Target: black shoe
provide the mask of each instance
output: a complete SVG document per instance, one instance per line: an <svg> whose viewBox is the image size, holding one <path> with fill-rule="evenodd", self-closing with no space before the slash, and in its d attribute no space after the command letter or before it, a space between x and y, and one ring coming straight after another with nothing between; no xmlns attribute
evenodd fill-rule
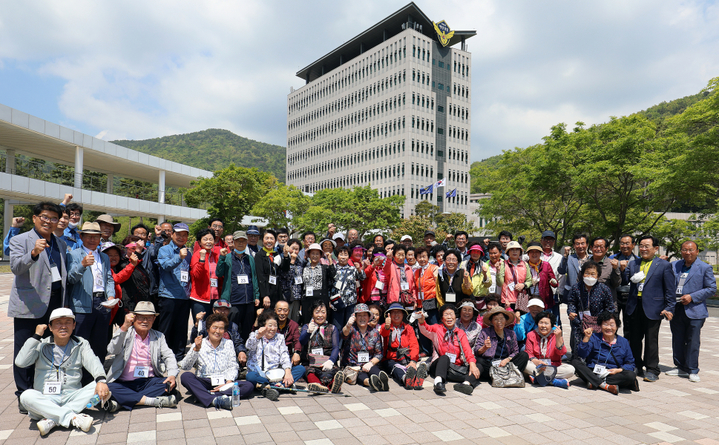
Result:
<svg viewBox="0 0 719 445"><path fill-rule="evenodd" d="M640 391L638 380L639 379L634 379L634 381L632 385L631 390L636 392Z"/></svg>
<svg viewBox="0 0 719 445"><path fill-rule="evenodd" d="M658 380L658 376L653 373L649 371L647 371L644 376L644 381L652 383L657 381Z"/></svg>
<svg viewBox="0 0 719 445"><path fill-rule="evenodd" d="M274 402L278 400L279 396L279 391L271 387L267 386L265 386L262 390L262 395L266 398Z"/></svg>
<svg viewBox="0 0 719 445"><path fill-rule="evenodd" d="M645 372L644 372L643 368L638 368L637 371L637 376L643 378L645 376Z"/></svg>
<svg viewBox="0 0 719 445"><path fill-rule="evenodd" d="M388 381L389 383L389 378L387 374L383 371L380 371L379 376L379 378L381 382L381 391L389 391L389 386Z"/></svg>
<svg viewBox="0 0 719 445"><path fill-rule="evenodd" d="M233 410L232 401L230 397L226 395L221 395L223 396L216 397L213 401L213 406L217 409Z"/></svg>
<svg viewBox="0 0 719 445"><path fill-rule="evenodd" d="M474 389L471 385L462 383L458 383L453 386L454 390L461 393L468 395L471 395Z"/></svg>
<svg viewBox="0 0 719 445"><path fill-rule="evenodd" d="M19 398L18 399L18 409L20 414L28 415L28 412L27 410L21 402Z"/></svg>
<svg viewBox="0 0 719 445"><path fill-rule="evenodd" d="M369 385L372 390L377 391L382 391L383 385L382 386L382 381L380 379L377 375L371 375L369 381Z"/></svg>
<svg viewBox="0 0 719 445"><path fill-rule="evenodd" d="M434 392L437 394L443 394L446 392L446 388L444 383L443 382L439 382L434 384Z"/></svg>
<svg viewBox="0 0 719 445"><path fill-rule="evenodd" d="M111 399L103 405L104 410L109 413L113 413L117 412L120 408L119 404L114 400Z"/></svg>

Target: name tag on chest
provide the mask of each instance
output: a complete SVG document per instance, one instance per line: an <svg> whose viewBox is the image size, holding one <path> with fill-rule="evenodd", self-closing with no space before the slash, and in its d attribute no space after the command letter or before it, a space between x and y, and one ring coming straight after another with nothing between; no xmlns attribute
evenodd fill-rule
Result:
<svg viewBox="0 0 719 445"><path fill-rule="evenodd" d="M180 281L184 283L187 283L189 280L189 272L187 271L180 271Z"/></svg>
<svg viewBox="0 0 719 445"><path fill-rule="evenodd" d="M637 288L638 292L643 292L644 284L645 283L640 283Z"/></svg>
<svg viewBox="0 0 719 445"><path fill-rule="evenodd" d="M323 355L324 352L322 348L314 348L311 350L311 354L316 355Z"/></svg>
<svg viewBox="0 0 719 445"><path fill-rule="evenodd" d="M278 284L277 283L277 277L274 275L270 275L269 278L269 284L274 285Z"/></svg>
<svg viewBox="0 0 719 445"><path fill-rule="evenodd" d="M605 373L606 371L606 366L604 365L596 364L594 367L593 372L598 375L601 375Z"/></svg>
<svg viewBox="0 0 719 445"><path fill-rule="evenodd" d="M357 355L357 359L358 363L366 363L370 361L369 351L359 351Z"/></svg>
<svg viewBox="0 0 719 445"><path fill-rule="evenodd" d="M210 376L212 386L217 386L225 384L225 380L223 375L221 374L215 374Z"/></svg>
<svg viewBox="0 0 719 445"><path fill-rule="evenodd" d="M401 282L401 284L400 286L402 291L408 291L409 289L409 284L406 282Z"/></svg>
<svg viewBox="0 0 719 445"><path fill-rule="evenodd" d="M238 284L249 284L249 279L248 275L244 274L237 276L237 280Z"/></svg>
<svg viewBox="0 0 719 445"><path fill-rule="evenodd" d="M303 284L303 280L302 276L295 276L294 279L294 283L297 285Z"/></svg>
<svg viewBox="0 0 719 445"><path fill-rule="evenodd" d="M383 290L384 286L384 283L380 281L377 281L375 285L375 288L379 289L380 291Z"/></svg>
<svg viewBox="0 0 719 445"><path fill-rule="evenodd" d="M306 296L313 296L314 294L314 290L311 286L307 286L305 289L305 292Z"/></svg>
<svg viewBox="0 0 719 445"><path fill-rule="evenodd" d="M53 284L55 282L61 281L61 278L57 265L52 265L50 269L51 270L52 280Z"/></svg>
<svg viewBox="0 0 719 445"><path fill-rule="evenodd" d="M448 290L446 294L446 302L456 302L456 293L453 291L455 290Z"/></svg>
<svg viewBox="0 0 719 445"><path fill-rule="evenodd" d="M133 376L136 378L147 378L149 375L149 366L136 366L134 370Z"/></svg>
<svg viewBox="0 0 719 445"><path fill-rule="evenodd" d="M450 364L454 364L456 362L457 356L456 354L450 353L446 353L446 355L449 359Z"/></svg>
<svg viewBox="0 0 719 445"><path fill-rule="evenodd" d="M218 279L216 278L210 278L210 281L211 287L218 287Z"/></svg>
<svg viewBox="0 0 719 445"><path fill-rule="evenodd" d="M44 384L43 391L43 395L60 395L61 391L61 382L45 382Z"/></svg>

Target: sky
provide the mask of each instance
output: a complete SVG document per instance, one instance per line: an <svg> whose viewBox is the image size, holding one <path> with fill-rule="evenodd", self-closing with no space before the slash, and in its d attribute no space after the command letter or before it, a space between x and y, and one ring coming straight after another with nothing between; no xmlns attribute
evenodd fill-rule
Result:
<svg viewBox="0 0 719 445"><path fill-rule="evenodd" d="M287 94L305 83L294 73L409 3L405 0L366 0L359 2L271 0L209 1L160 0L115 2L90 0L36 1L0 0L0 103L105 140L150 138L220 127L251 139L286 146ZM432 21L446 20L452 29L477 30L477 35L467 41L472 57L472 162L509 150L540 143L554 125L563 122L571 129L578 120L590 125L645 109L658 103L698 93L711 78L719 76L719 3L715 1L640 0L560 1L512 0L419 0L416 4Z"/></svg>

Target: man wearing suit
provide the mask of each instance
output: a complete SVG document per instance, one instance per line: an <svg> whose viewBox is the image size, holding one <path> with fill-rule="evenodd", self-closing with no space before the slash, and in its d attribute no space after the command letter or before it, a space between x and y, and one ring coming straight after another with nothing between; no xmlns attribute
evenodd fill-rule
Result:
<svg viewBox="0 0 719 445"><path fill-rule="evenodd" d="M93 351L103 364L107 355L108 335L108 329L112 304L107 300L113 300L115 296L115 289L108 255L97 249L100 243L101 233L100 225L96 222L84 222L80 235L82 246L68 253L68 288L69 295L68 302L76 317L76 326L75 335L87 339Z"/></svg>
<svg viewBox="0 0 719 445"><path fill-rule="evenodd" d="M649 235L644 235L639 240L639 249L640 259L632 261L629 266L631 281L630 293L626 308L628 322L631 326L628 339L634 356L639 376L643 373L642 369L646 365L645 381L652 382L658 381L659 369L659 356L658 337L662 316L671 321L674 312L676 287L674 274L671 265L666 261L655 257L659 246L658 240L654 237ZM642 348L644 341L644 355Z"/></svg>
<svg viewBox="0 0 719 445"><path fill-rule="evenodd" d="M575 234L573 237L573 245L575 253L570 255L571 247L565 246L563 250L563 257L557 269L557 273L564 276L562 282L564 287L557 290L561 297L561 302L566 302L574 284L579 283L580 270L584 263L590 259L587 250L587 234ZM574 344L570 346L574 349Z"/></svg>
<svg viewBox="0 0 719 445"><path fill-rule="evenodd" d="M49 317L52 311L63 306L65 294L65 280L67 275L66 256L67 247L64 241L53 234L57 226L61 213L59 206L49 202L41 202L33 207L33 217L34 229L22 234L18 234L11 239L9 245L11 270L15 276L11 290L8 308L8 316L14 319L14 359L18 354L24 344L35 333L37 325L49 323ZM34 367L20 368L14 365L14 376L17 396L27 389L33 387ZM21 414L27 412L17 399Z"/></svg>
<svg viewBox="0 0 719 445"><path fill-rule="evenodd" d="M665 373L672 376L688 377L691 382L700 382L698 360L700 344L700 332L708 313L705 301L716 293L717 288L713 273L712 267L697 258L698 250L696 243L692 241L687 241L682 244L681 251L682 259L672 264L676 285L676 304L673 317L670 323L672 338L673 360L676 368Z"/></svg>

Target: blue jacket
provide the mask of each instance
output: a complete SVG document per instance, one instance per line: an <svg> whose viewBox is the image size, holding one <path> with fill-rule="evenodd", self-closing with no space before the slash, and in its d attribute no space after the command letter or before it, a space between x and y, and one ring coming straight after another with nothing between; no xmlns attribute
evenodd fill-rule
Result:
<svg viewBox="0 0 719 445"><path fill-rule="evenodd" d="M10 228L3 242L3 256L5 257L9 257L10 255L10 239L15 236L21 233L21 228L11 227Z"/></svg>
<svg viewBox="0 0 719 445"><path fill-rule="evenodd" d="M67 245L69 251L71 251L78 247L84 246L77 229L73 229L68 226L65 228L63 237Z"/></svg>
<svg viewBox="0 0 719 445"><path fill-rule="evenodd" d="M584 343L583 339L578 344L578 353L580 357L584 358L587 365L591 370L597 363L605 365L607 369L612 369L620 367L625 370L632 371L636 370L635 361L628 340L625 338L617 335L615 344L610 347L602 338L602 333L593 333L588 342Z"/></svg>
<svg viewBox="0 0 719 445"><path fill-rule="evenodd" d="M189 275L190 265L192 254L191 248L187 247L188 253L184 260L180 258L180 248L172 241L167 245L163 246L159 249L158 256L159 273L160 275L158 295L160 297L175 299L189 299L191 287ZM187 282L181 282L181 271L187 271Z"/></svg>
<svg viewBox="0 0 719 445"><path fill-rule="evenodd" d="M572 254L567 257L563 257L562 261L557 269L557 273L560 275L566 274L564 285L564 290L560 293L563 297L562 302L566 302L573 286L579 282L579 276L581 268L579 265L579 260L576 254Z"/></svg>
<svg viewBox="0 0 719 445"><path fill-rule="evenodd" d="M670 263L662 259L655 257L652 262L644 282L641 301L646 317L652 320L660 320L662 310L674 313L676 284L674 273ZM633 314L639 301L638 294L638 285L631 282L630 292L626 307L626 313L629 315ZM628 267L630 268L630 277L640 271L641 259L631 261Z"/></svg>
<svg viewBox="0 0 719 445"><path fill-rule="evenodd" d="M684 283L681 295L689 294L692 298L692 302L684 306L685 312L688 318L693 319L703 319L708 317L708 311L705 301L716 294L717 288L712 267L699 259L696 259L689 270L687 278ZM684 260L680 260L672 263L672 268L675 276L676 286L678 286L684 264ZM677 293L676 297L681 296Z"/></svg>
<svg viewBox="0 0 719 445"><path fill-rule="evenodd" d="M79 248L72 251L67 254L68 271L67 278L70 308L76 313L92 313L93 309L93 276L91 267L86 267L82 265L83 258L87 255L84 248ZM103 279L106 297L111 298L115 296L115 286L113 278L108 255L104 253L100 253L99 259L102 263L104 279ZM98 262L97 252L94 252L96 260Z"/></svg>
<svg viewBox="0 0 719 445"><path fill-rule="evenodd" d="M525 341L528 333L532 331L536 326L535 320L530 313L526 313L520 317L519 322L515 324L514 329L517 339L517 341Z"/></svg>

